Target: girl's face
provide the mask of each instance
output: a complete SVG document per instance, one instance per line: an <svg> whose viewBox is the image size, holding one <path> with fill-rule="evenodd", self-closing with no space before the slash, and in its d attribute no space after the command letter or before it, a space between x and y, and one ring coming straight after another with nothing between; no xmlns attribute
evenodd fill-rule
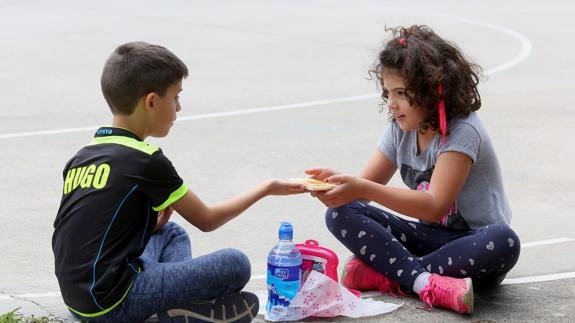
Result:
<svg viewBox="0 0 575 323"><path fill-rule="evenodd" d="M387 106L389 110L398 124L401 130L408 131L419 129L420 122L426 118L427 112L422 107L410 105L407 95L407 90L403 78L396 73L391 72L383 73L383 89L387 96Z"/></svg>

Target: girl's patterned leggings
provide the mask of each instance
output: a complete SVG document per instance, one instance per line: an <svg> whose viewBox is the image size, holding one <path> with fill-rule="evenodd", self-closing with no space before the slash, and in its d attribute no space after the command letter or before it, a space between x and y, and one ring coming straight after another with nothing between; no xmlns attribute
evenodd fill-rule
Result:
<svg viewBox="0 0 575 323"><path fill-rule="evenodd" d="M500 224L493 224L474 230L456 230L435 225L430 225L407 220L363 202L356 201L340 207L328 209L326 213L326 224L331 233L349 249L352 253L377 271L398 282L404 288L411 290L418 275L424 272L434 273L457 278L469 277L473 279L474 287L487 288L497 286L516 263L520 253L520 240L508 225Z"/></svg>

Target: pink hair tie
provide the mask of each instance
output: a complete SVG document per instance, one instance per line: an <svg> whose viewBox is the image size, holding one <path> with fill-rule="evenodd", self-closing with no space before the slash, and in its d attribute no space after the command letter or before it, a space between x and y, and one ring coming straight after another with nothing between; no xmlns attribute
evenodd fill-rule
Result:
<svg viewBox="0 0 575 323"><path fill-rule="evenodd" d="M440 101L438 103L439 128L441 136L441 143L442 145L445 141L447 134L447 123L446 116L445 105L443 97L443 90L442 85L440 82L438 85L438 93L440 97Z"/></svg>
<svg viewBox="0 0 575 323"><path fill-rule="evenodd" d="M403 47L407 46L406 45L406 39L403 37L402 36L399 40L399 44Z"/></svg>

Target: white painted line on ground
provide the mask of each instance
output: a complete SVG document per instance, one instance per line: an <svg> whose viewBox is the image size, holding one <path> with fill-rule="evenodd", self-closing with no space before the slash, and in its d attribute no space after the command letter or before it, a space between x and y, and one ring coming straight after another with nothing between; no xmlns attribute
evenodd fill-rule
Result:
<svg viewBox="0 0 575 323"><path fill-rule="evenodd" d="M537 246L553 244L563 243L575 241L575 239L564 237L560 238L546 240L524 243L521 244L521 248L525 248Z"/></svg>
<svg viewBox="0 0 575 323"><path fill-rule="evenodd" d="M24 298L43 298L58 297L62 296L60 292L50 292L46 293L32 293L28 294L10 295L0 295L0 300L10 300Z"/></svg>
<svg viewBox="0 0 575 323"><path fill-rule="evenodd" d="M92 131L98 129L98 126L87 126L89 127L72 128L68 128L48 130L31 132L12 133L0 135L0 139L27 137L35 136L50 135L69 133L88 131Z"/></svg>
<svg viewBox="0 0 575 323"><path fill-rule="evenodd" d="M529 56L532 51L532 44L528 38L522 34L512 30L493 24L478 20L443 14L424 13L422 13L430 16L441 17L469 24L480 26L501 32L509 35L515 38L520 42L521 50L519 54L510 60L496 67L484 71L484 75L492 75L494 74L510 68L518 64Z"/></svg>
<svg viewBox="0 0 575 323"><path fill-rule="evenodd" d="M179 117L176 122L218 118L267 112L272 112L284 110L290 110L328 105L337 103L359 101L377 97L380 95L375 93L373 94L369 94L352 96L333 99L318 100L314 101L275 106L226 111L222 112ZM89 127L72 128L68 128L29 132L0 134L0 139L18 138L27 137L49 135L55 135L69 133L89 131L93 131L99 128L99 126L87 126Z"/></svg>
<svg viewBox="0 0 575 323"><path fill-rule="evenodd" d="M254 108L241 110L233 110L224 112L187 116L178 118L178 122L196 120L217 118L276 111L297 109L322 106L337 103L359 101L378 97L380 93L359 95L333 99L318 100L314 101L267 107ZM500 65L485 71L484 75L492 75L512 67L518 64L529 56L532 50L532 44L526 36L512 30L496 25L476 20L459 17L455 16L429 13L423 13L430 16L441 17L463 22L464 23L476 25L499 31L507 34L518 39L521 45L521 50L519 54L508 61ZM88 127L58 129L30 132L0 134L0 140L4 139L51 135L88 131L92 131L98 128L98 126L86 126Z"/></svg>
<svg viewBox="0 0 575 323"><path fill-rule="evenodd" d="M291 104L276 106L246 109L244 110L236 110L224 112L214 113L192 116L178 118L177 122L180 121L184 121L206 119L225 117L248 114L286 110L290 110L327 105L337 103L358 101L378 97L379 94L375 93L373 94L369 94L346 97L334 99L319 100L315 101Z"/></svg>
<svg viewBox="0 0 575 323"><path fill-rule="evenodd" d="M559 273L546 275L532 276L516 278L509 278L504 280L500 285L510 285L531 283L551 281L565 279L575 278L575 272L567 272L563 273ZM367 291L362 293L362 298L377 297L383 295L377 291Z"/></svg>
<svg viewBox="0 0 575 323"><path fill-rule="evenodd" d="M557 280L575 278L575 272L567 272L563 273L558 273L545 275L513 278L509 278L504 280L501 284L504 285L521 284L539 282L543 282Z"/></svg>

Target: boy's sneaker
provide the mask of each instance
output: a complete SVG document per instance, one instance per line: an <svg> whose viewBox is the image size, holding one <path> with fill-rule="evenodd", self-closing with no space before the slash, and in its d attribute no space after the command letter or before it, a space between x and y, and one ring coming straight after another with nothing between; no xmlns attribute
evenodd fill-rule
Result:
<svg viewBox="0 0 575 323"><path fill-rule="evenodd" d="M213 299L214 300L194 304L184 309L171 309L163 313L158 313L159 322L187 323L196 322L235 323L249 323L256 317L259 309L259 303L257 295L247 292L240 292Z"/></svg>
<svg viewBox="0 0 575 323"><path fill-rule="evenodd" d="M431 307L436 306L450 309L459 313L472 313L474 300L473 287L471 278L464 278L460 279L432 274L429 278L428 284L420 291L419 295L421 300Z"/></svg>
<svg viewBox="0 0 575 323"><path fill-rule="evenodd" d="M364 263L359 258L352 256L347 259L343 266L343 270L341 278L341 282L344 287L361 291L372 290L379 290L382 294L389 293L396 297L396 293L405 296L408 294L402 291L399 283L390 279L384 275L376 271Z"/></svg>

